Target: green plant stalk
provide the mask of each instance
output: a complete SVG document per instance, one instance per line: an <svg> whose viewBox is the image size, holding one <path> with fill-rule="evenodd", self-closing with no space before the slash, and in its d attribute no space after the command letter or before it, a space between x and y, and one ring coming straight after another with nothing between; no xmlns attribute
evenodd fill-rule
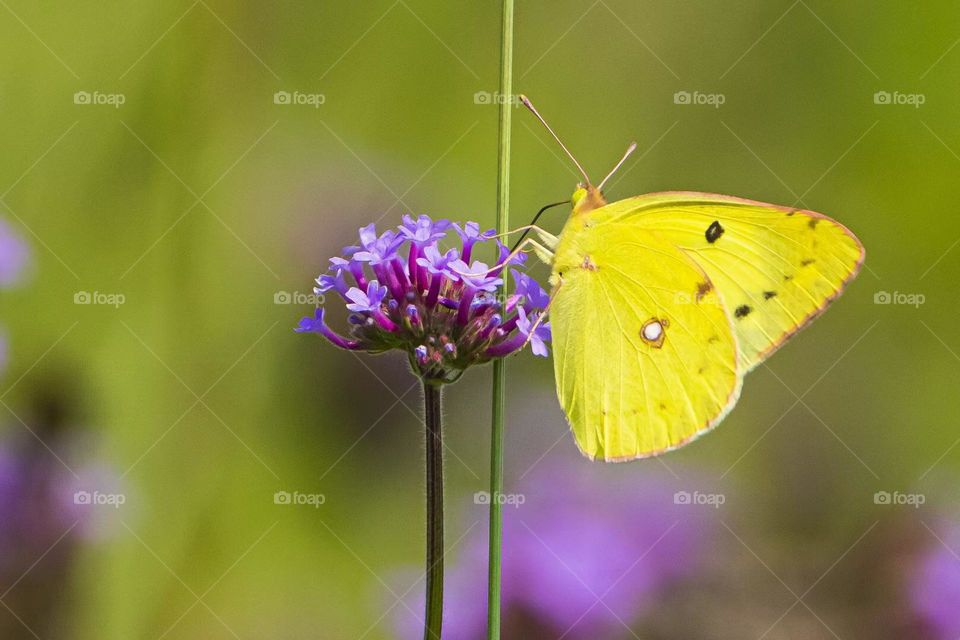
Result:
<svg viewBox="0 0 960 640"><path fill-rule="evenodd" d="M442 418L441 411L441 387L424 380L423 384L424 400L424 418L426 442L426 506L427 538L426 561L426 602L424 624L424 640L441 640L443 609L444 539L443 468Z"/></svg>
<svg viewBox="0 0 960 640"><path fill-rule="evenodd" d="M503 492L503 461L505 374L504 360L498 359L493 364L492 416L491 435L490 488L488 595L488 640L499 640L501 623L502 533L502 506L498 498ZM507 232L509 225L509 194L512 99L512 70L513 48L514 0L503 0L500 67L501 72L499 89L502 100L499 106L497 206L497 229L499 233Z"/></svg>

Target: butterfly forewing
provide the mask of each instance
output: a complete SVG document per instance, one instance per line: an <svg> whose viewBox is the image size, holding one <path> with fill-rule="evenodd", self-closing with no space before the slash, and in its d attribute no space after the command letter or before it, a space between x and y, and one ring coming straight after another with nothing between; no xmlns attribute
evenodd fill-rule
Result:
<svg viewBox="0 0 960 640"><path fill-rule="evenodd" d="M819 213L712 194L677 192L641 196L613 203L593 212L597 225L627 233L641 229L653 233L691 257L709 276L719 297L732 319L739 345L739 366L744 373L755 367L800 329L821 313L857 273L863 260L863 247L854 235L841 224Z"/></svg>

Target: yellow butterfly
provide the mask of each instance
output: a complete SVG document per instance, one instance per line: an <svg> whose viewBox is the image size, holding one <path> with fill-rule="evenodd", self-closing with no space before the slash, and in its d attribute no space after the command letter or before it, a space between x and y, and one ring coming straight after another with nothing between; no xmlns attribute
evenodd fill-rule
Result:
<svg viewBox="0 0 960 640"><path fill-rule="evenodd" d="M581 452L592 460L623 461L653 456L678 448L713 428L730 412L739 397L743 377L827 308L859 271L865 250L854 234L839 223L819 213L715 194L691 192L656 192L607 204L600 190L613 171L597 188L525 96L520 99L544 124L586 179L572 195L573 211L558 238L534 226L540 240L524 239L552 268L550 317L557 393ZM614 171L625 161L636 145L632 145Z"/></svg>

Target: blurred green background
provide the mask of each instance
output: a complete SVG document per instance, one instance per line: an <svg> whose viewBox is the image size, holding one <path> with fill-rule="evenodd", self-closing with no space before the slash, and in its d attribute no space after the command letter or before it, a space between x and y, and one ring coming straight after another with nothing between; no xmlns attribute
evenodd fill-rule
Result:
<svg viewBox="0 0 960 640"><path fill-rule="evenodd" d="M418 391L401 357L359 358L291 330L311 306L301 301L327 263L369 220L392 226L407 212L494 223L499 3L404 0L360 3L111 2L71 3L0 1L1 216L29 243L33 256L28 281L0 297L11 357L0 388L3 441L31 446L55 465L102 468L127 499L123 507L95 509L99 532L73 542L69 567L35 589L56 599L55 613L32 616L26 578L3 595L0 619L10 638L391 638L389 576L422 563L423 452ZM642 468L683 489L722 486L726 497L709 568L636 626L638 637L727 638L904 637L903 566L914 551L938 543L936 518L956 508L960 303L953 290L960 267L958 199L960 16L956 3L625 1L517 3L515 87L530 96L588 170L599 177L634 139L639 150L606 190L611 199L672 188L716 192L823 211L855 230L867 248L866 268L830 311L748 378L738 407L714 433L665 459L617 467L621 479ZM509 361L508 485L548 458L588 475L554 399L551 363L524 355ZM471 500L487 483L490 369L480 367L447 392L449 540L483 517ZM569 196L577 176L529 113L514 112L512 221L523 225L541 205ZM277 491L324 494L320 509L273 504ZM923 494L923 508L874 504L877 491ZM46 545L34 550L4 550L42 575ZM278 91L323 96L321 104L276 104ZM46 438L43 407L57 406L57 437ZM122 296L123 305L74 303L84 291L100 302ZM559 208L546 216L546 228L558 231L565 215ZM923 295L920 305L898 304L894 293ZM874 303L886 291L894 303Z"/></svg>

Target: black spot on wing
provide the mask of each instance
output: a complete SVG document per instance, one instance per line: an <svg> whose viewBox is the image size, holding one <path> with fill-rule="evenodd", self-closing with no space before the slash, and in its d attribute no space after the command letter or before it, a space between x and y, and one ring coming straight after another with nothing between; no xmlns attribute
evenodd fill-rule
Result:
<svg viewBox="0 0 960 640"><path fill-rule="evenodd" d="M741 305L735 309L734 314L736 318L741 319L745 317L751 313L752 309L749 305Z"/></svg>
<svg viewBox="0 0 960 640"><path fill-rule="evenodd" d="M763 294L764 299L767 300L772 299L770 298L776 297L777 293L776 291L764 291Z"/></svg>
<svg viewBox="0 0 960 640"><path fill-rule="evenodd" d="M808 266L816 262L816 259L811 258L807 258L805 259L800 262L801 266Z"/></svg>
<svg viewBox="0 0 960 640"><path fill-rule="evenodd" d="M722 236L725 230L716 219L714 220L705 231L705 237L708 243L714 243Z"/></svg>
<svg viewBox="0 0 960 640"><path fill-rule="evenodd" d="M812 218L808 221L808 225L810 229L815 229L820 220L817 218Z"/></svg>
<svg viewBox="0 0 960 640"><path fill-rule="evenodd" d="M696 302L700 302L703 298L705 296L713 290L713 286L712 282L705 281L697 284L697 288L696 297Z"/></svg>

